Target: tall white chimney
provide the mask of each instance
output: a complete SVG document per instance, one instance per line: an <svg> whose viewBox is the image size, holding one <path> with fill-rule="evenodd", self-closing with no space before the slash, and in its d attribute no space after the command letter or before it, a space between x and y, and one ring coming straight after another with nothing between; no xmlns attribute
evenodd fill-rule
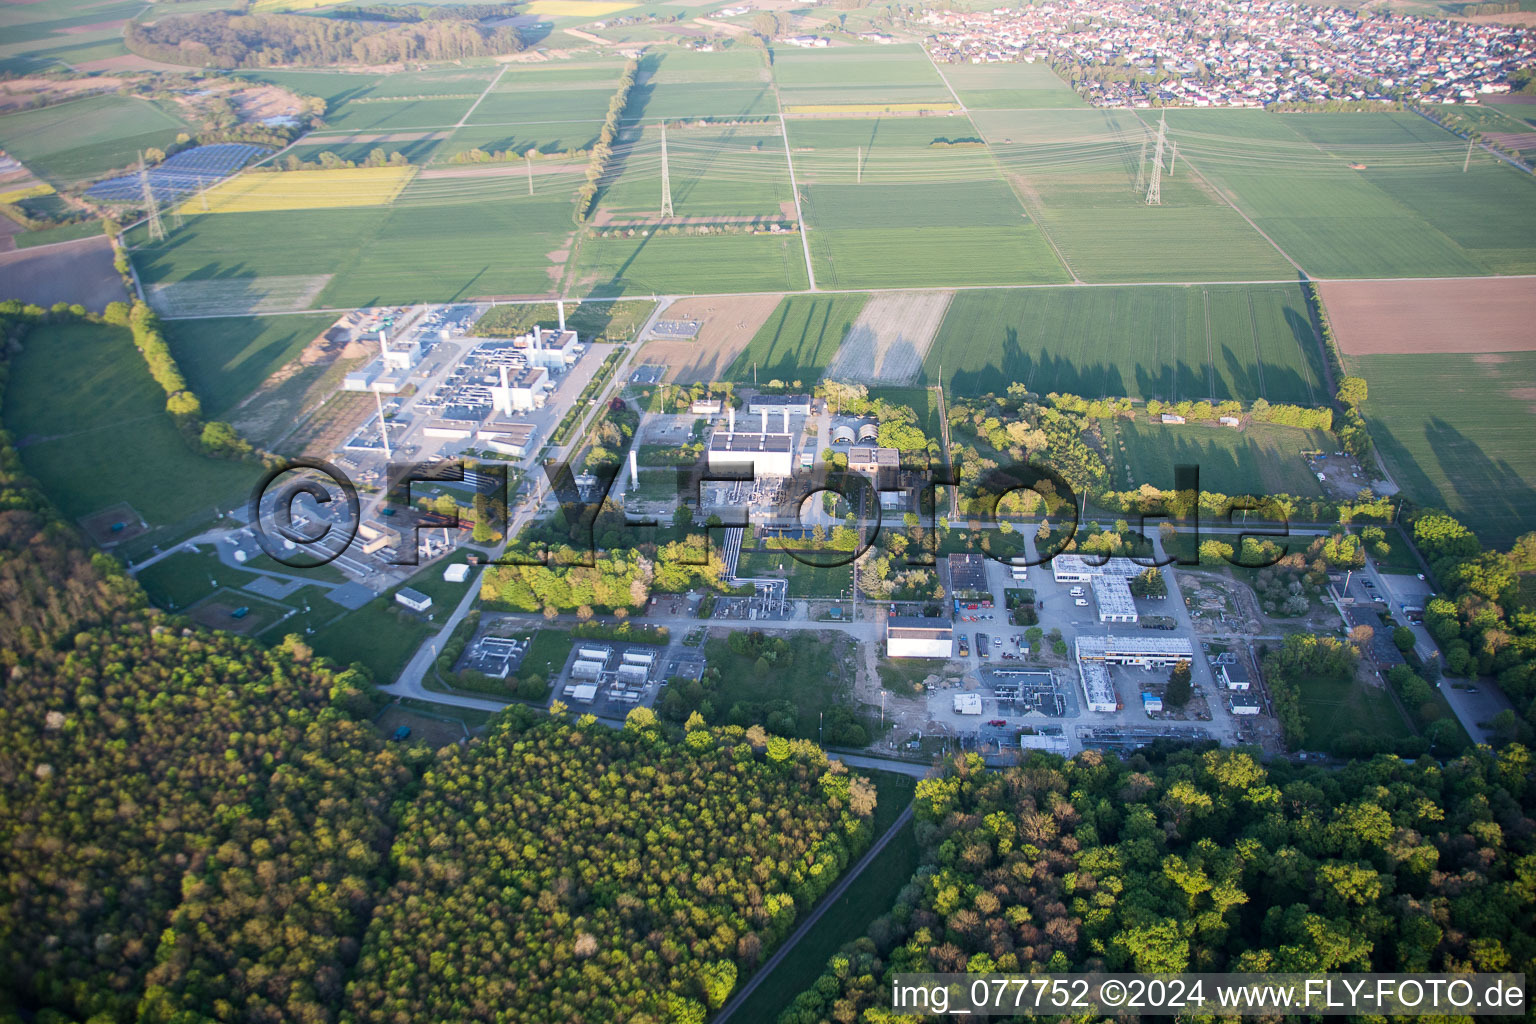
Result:
<svg viewBox="0 0 1536 1024"><path fill-rule="evenodd" d="M638 473L636 453L636 449L632 446L629 451L630 487L631 491L638 486Z"/></svg>
<svg viewBox="0 0 1536 1024"><path fill-rule="evenodd" d="M790 415L789 410L787 407L783 409L783 432L786 436L790 434Z"/></svg>
<svg viewBox="0 0 1536 1024"><path fill-rule="evenodd" d="M768 409L764 408L760 410L761 426L760 433L764 434L768 433L767 427L768 413Z"/></svg>
<svg viewBox="0 0 1536 1024"><path fill-rule="evenodd" d="M500 384L503 389L509 388L507 370L507 365L504 363L499 366L500 376Z"/></svg>
<svg viewBox="0 0 1536 1024"><path fill-rule="evenodd" d="M565 313L563 300L557 300L558 329L562 333L566 330L565 317Z"/></svg>
<svg viewBox="0 0 1536 1024"><path fill-rule="evenodd" d="M389 351L387 339L387 332L381 327L379 334L382 355L387 355Z"/></svg>
<svg viewBox="0 0 1536 1024"><path fill-rule="evenodd" d="M728 423L729 421L728 433L734 434L734 429L735 413L734 406L728 406Z"/></svg>

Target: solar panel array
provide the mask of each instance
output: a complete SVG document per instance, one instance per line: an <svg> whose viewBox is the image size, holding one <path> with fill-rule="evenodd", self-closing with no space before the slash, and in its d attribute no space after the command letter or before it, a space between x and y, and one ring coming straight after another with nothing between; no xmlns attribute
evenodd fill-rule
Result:
<svg viewBox="0 0 1536 1024"><path fill-rule="evenodd" d="M195 147L174 154L158 165L147 170L150 185L158 201L165 202L196 191L237 171L253 159L271 151L268 147L247 144L223 143ZM139 174L135 173L99 182L85 192L89 198L102 201L137 201L143 199Z"/></svg>

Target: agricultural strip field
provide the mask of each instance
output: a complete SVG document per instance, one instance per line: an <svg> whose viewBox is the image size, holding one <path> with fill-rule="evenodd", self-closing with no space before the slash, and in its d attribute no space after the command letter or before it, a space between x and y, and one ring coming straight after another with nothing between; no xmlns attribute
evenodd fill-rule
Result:
<svg viewBox="0 0 1536 1024"><path fill-rule="evenodd" d="M807 386L819 378L857 319L868 296L843 294L828 296L791 296L783 299L727 372L727 379L768 381L772 380L801 381Z"/></svg>
<svg viewBox="0 0 1536 1024"><path fill-rule="evenodd" d="M477 100L497 73L493 67L409 73L382 76L360 89L354 89L332 99L326 115L326 124L333 130L358 131L382 131L450 127L456 125Z"/></svg>
<svg viewBox="0 0 1536 1024"><path fill-rule="evenodd" d="M1323 494L1320 486L1300 451L1322 449L1331 443L1327 433L1255 422L1242 429L1198 424L1164 425L1139 419L1118 418L1101 422L1115 490L1133 490L1145 484L1168 489L1174 486L1174 466L1196 465L1202 490L1226 495L1269 495L1288 494L1306 498Z"/></svg>
<svg viewBox="0 0 1536 1024"><path fill-rule="evenodd" d="M1394 480L1410 499L1423 506L1445 508L1475 530L1485 545L1503 547L1520 534L1536 528L1536 449L1529 441L1536 433L1536 351L1463 354L1366 355L1346 357L1350 371L1366 376L1370 389L1364 412L1376 446Z"/></svg>
<svg viewBox="0 0 1536 1024"><path fill-rule="evenodd" d="M193 525L243 501L260 474L260 466L209 459L195 453L165 412L165 394L152 378L127 329L87 324L53 324L34 327L20 353L12 357L4 404L4 424L16 439L24 466L68 519L77 519L126 500L150 525ZM131 450L123 446L127 432L132 436Z"/></svg>
<svg viewBox="0 0 1536 1024"><path fill-rule="evenodd" d="M1481 278L1432 281L1322 282L1318 287L1340 348L1349 355L1429 353L1443 354L1526 351L1536 347L1536 278Z"/></svg>
<svg viewBox="0 0 1536 1024"><path fill-rule="evenodd" d="M649 51L642 59L635 84L630 91L623 116L626 121L638 120L752 117L765 118L778 114L771 78L761 51L739 47L717 53L698 53L680 50Z"/></svg>
<svg viewBox="0 0 1536 1024"><path fill-rule="evenodd" d="M526 180L489 169L481 176L413 180L391 205L314 210L196 215L160 242L151 242L142 228L130 233L135 263L146 286L190 282L216 282L233 292L229 309L200 309L204 313L249 311L243 295L267 290L260 278L331 275L322 290L309 299L295 292L287 309L417 301L453 301L466 298L547 295L555 290L572 234L570 195L579 174L539 175L534 196L526 195ZM263 302L261 311L275 311L275 303Z"/></svg>
<svg viewBox="0 0 1536 1024"><path fill-rule="evenodd" d="M1078 278L1089 282L1249 280L1280 280L1295 277L1295 269L1226 202L1181 164L1166 174L1171 158L1165 153L1160 206L1147 206L1144 189L1138 192L1138 162L1145 141L1147 175L1155 148L1141 121L1128 110L978 110L971 115L1030 214L1040 223Z"/></svg>
<svg viewBox="0 0 1536 1024"><path fill-rule="evenodd" d="M747 295L743 296L704 296L682 299L669 306L665 312L666 319L699 320L702 326L692 340L661 338L648 342L636 362L640 364L659 364L669 367L665 380L683 383L706 382L726 379L730 367L778 306L780 300L774 295Z"/></svg>
<svg viewBox="0 0 1536 1024"><path fill-rule="evenodd" d="M0 148L25 164L31 171L61 186L95 178L136 164L141 150L171 146L178 132L188 129L186 123L147 100L115 95L100 95L0 117Z"/></svg>
<svg viewBox="0 0 1536 1024"><path fill-rule="evenodd" d="M790 120L790 142L819 286L845 288L1066 282L1069 276L1002 177L970 121L963 117Z"/></svg>
<svg viewBox="0 0 1536 1024"><path fill-rule="evenodd" d="M947 390L961 396L999 392L1015 381L1042 395L1054 391L1083 395L1169 400L1234 398L1247 402L1262 397L1273 403L1316 405L1328 400L1322 374L1320 348L1312 332L1304 293L1299 285L1216 285L1077 288L960 292L954 297L925 363L924 381L937 384L941 365Z"/></svg>
<svg viewBox="0 0 1536 1024"><path fill-rule="evenodd" d="M0 6L0 73L20 73L49 70L60 71L90 62L124 56L127 52L122 40L122 22L143 13L145 5L131 0L110 0L84 5L74 0L42 0L29 3L10 3Z"/></svg>
<svg viewBox="0 0 1536 1024"><path fill-rule="evenodd" d="M273 373L298 355L309 342L335 322L334 315L308 316L250 317L169 321L163 326L166 339L192 390L200 397L206 417L222 418Z"/></svg>
<svg viewBox="0 0 1536 1024"><path fill-rule="evenodd" d="M993 64L945 64L938 67L941 74L969 110L1069 107L1087 108L1087 102L1044 63L997 63Z"/></svg>
<svg viewBox="0 0 1536 1024"><path fill-rule="evenodd" d="M781 102L787 107L822 104L870 104L878 107L893 103L953 104L953 97L920 47L914 44L876 47L853 47L811 52L798 52L786 47L775 48L773 72L779 87Z"/></svg>
<svg viewBox="0 0 1536 1024"><path fill-rule="evenodd" d="M438 165L451 165L458 154L477 149L490 153L509 152L524 154L531 148L545 155L590 149L596 143L601 127L601 118L581 121L550 121L525 124L483 125L468 124L452 133L432 155ZM521 160L509 162L520 170L524 168Z"/></svg>
<svg viewBox="0 0 1536 1024"><path fill-rule="evenodd" d="M788 166L777 124L717 127L672 127L666 129L671 196L676 218L730 218L767 217L792 219L793 207ZM599 191L595 221L599 226L609 220L654 219L659 216L662 194L661 125L627 128L624 142L616 147L608 176Z"/></svg>
<svg viewBox="0 0 1536 1024"><path fill-rule="evenodd" d="M1466 143L1416 114L1271 114L1260 111L1177 111L1168 114L1169 137L1180 145L1180 157L1226 194L1313 277L1335 278L1504 274L1536 272L1536 180L1482 152L1474 152L1468 172L1462 172Z"/></svg>
<svg viewBox="0 0 1536 1024"><path fill-rule="evenodd" d="M306 144L292 147L284 156L284 160L291 156L303 162L318 162L321 153L330 152L341 160L359 163L365 161L376 150L382 151L388 158L397 153L411 163L420 165L429 161L448 136L446 132L419 131L417 132L339 134L334 136L310 135Z"/></svg>
<svg viewBox="0 0 1536 1024"><path fill-rule="evenodd" d="M249 171L220 182L182 205L181 213L185 215L333 209L342 207L383 206L393 202L416 172L414 167L374 167L325 170L272 172Z"/></svg>
<svg viewBox="0 0 1536 1024"><path fill-rule="evenodd" d="M696 236L669 236L654 232L627 237L588 237L580 241L572 290L575 294L591 297L614 297L625 295L804 290L808 285L801 243L797 234L740 233Z"/></svg>
<svg viewBox="0 0 1536 1024"><path fill-rule="evenodd" d="M98 233L93 236L38 250L23 249L0 253L0 278L4 283L4 297L47 307L59 302L78 303L93 312L100 312L111 302L129 299L121 277L114 267L114 256L109 239Z"/></svg>
<svg viewBox="0 0 1536 1024"><path fill-rule="evenodd" d="M953 292L906 292L876 295L866 304L845 338L826 374L829 379L874 384L905 384L917 378L952 297Z"/></svg>

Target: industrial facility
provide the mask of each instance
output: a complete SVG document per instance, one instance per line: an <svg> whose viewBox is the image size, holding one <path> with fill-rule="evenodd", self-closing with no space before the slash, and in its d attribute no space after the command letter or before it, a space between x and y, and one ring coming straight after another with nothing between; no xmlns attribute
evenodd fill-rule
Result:
<svg viewBox="0 0 1536 1024"><path fill-rule="evenodd" d="M887 656L893 658L914 658L949 659L953 653L953 629L948 620L933 618L903 617L892 616L888 618L886 632Z"/></svg>

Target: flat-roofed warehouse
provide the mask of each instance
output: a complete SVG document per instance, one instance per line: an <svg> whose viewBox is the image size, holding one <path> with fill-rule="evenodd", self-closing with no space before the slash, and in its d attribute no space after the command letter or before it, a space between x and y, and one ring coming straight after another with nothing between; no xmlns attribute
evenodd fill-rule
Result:
<svg viewBox="0 0 1536 1024"><path fill-rule="evenodd" d="M1132 623L1138 622L1138 615L1128 582L1121 576L1095 576L1089 580L1097 607L1099 621L1109 623L1115 622Z"/></svg>
<svg viewBox="0 0 1536 1024"><path fill-rule="evenodd" d="M1170 667L1180 661L1193 661L1193 648L1189 638L1173 636L1137 636L1119 637L1110 636L1079 636L1076 641L1077 656L1080 662L1099 662L1107 664L1134 665L1149 667Z"/></svg>
<svg viewBox="0 0 1536 1024"><path fill-rule="evenodd" d="M1140 575L1148 567L1126 557L1110 557L1102 564L1090 563L1085 557L1075 554L1062 554L1052 557L1051 566L1055 583L1085 583L1097 577L1109 576L1129 579Z"/></svg>
<svg viewBox="0 0 1536 1024"><path fill-rule="evenodd" d="M886 640L888 657L950 659L953 652L953 628L946 619L911 617L889 617L887 621Z"/></svg>
<svg viewBox="0 0 1536 1024"><path fill-rule="evenodd" d="M782 477L791 475L793 458L793 439L789 434L747 433L716 431L711 437L706 461L711 469L749 465L757 477L770 476Z"/></svg>
<svg viewBox="0 0 1536 1024"><path fill-rule="evenodd" d="M748 411L755 414L764 411L775 413L786 412L792 415L809 416L812 410L812 398L808 395L755 395L748 402Z"/></svg>

